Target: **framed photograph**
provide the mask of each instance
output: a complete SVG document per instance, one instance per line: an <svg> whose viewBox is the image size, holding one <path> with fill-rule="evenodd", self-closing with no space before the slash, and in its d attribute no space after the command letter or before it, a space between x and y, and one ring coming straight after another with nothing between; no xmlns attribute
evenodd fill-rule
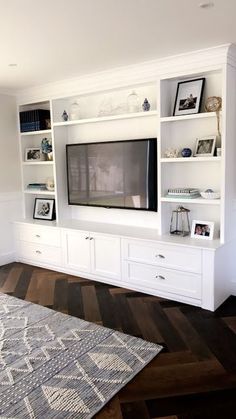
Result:
<svg viewBox="0 0 236 419"><path fill-rule="evenodd" d="M213 239L214 229L214 222L202 221L197 220L193 220L192 224L191 235L192 238L198 238L202 239L211 240Z"/></svg>
<svg viewBox="0 0 236 419"><path fill-rule="evenodd" d="M205 78L200 78L192 80L180 82L178 83L175 101L173 116L192 114L199 113L201 105L203 91L205 80Z"/></svg>
<svg viewBox="0 0 236 419"><path fill-rule="evenodd" d="M33 217L35 219L47 220L51 221L55 219L55 199L35 198L34 210Z"/></svg>
<svg viewBox="0 0 236 419"><path fill-rule="evenodd" d="M41 161L42 159L42 155L41 148L39 147L35 148L26 148L25 151L25 160L26 162L33 161Z"/></svg>
<svg viewBox="0 0 236 419"><path fill-rule="evenodd" d="M203 137L196 140L196 146L194 156L205 157L209 156L213 156L214 154L216 142L216 136L212 135L214 136Z"/></svg>

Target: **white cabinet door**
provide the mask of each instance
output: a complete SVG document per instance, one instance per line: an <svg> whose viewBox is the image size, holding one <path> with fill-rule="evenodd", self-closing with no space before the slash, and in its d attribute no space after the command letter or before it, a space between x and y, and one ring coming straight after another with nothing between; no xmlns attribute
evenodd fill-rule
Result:
<svg viewBox="0 0 236 419"><path fill-rule="evenodd" d="M64 266L83 272L90 272L90 247L89 232L79 231L72 231L68 230L63 232L64 260Z"/></svg>
<svg viewBox="0 0 236 419"><path fill-rule="evenodd" d="M121 261L120 242L120 238L107 235L100 234L90 233L91 253L91 273L111 278L120 279L121 273Z"/></svg>

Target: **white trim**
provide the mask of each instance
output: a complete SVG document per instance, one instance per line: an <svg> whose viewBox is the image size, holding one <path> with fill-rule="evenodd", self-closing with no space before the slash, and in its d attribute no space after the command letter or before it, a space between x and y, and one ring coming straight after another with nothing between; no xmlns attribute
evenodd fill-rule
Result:
<svg viewBox="0 0 236 419"><path fill-rule="evenodd" d="M0 266L14 262L16 260L16 256L15 252L10 252L6 253L0 254Z"/></svg>
<svg viewBox="0 0 236 419"><path fill-rule="evenodd" d="M154 82L161 74L165 74L165 78L172 74L188 74L197 72L204 66L205 70L219 67L226 63L228 55L231 57L231 64L236 66L236 62L232 59L233 55L234 45L229 44L225 44L220 46L195 51L145 62L104 71L49 83L18 91L17 94L17 102L20 104L26 104L30 102L48 100L49 96L54 99L67 96L73 96L73 95L94 93L98 91L120 88L126 86L150 82ZM208 67L205 63L209 63Z"/></svg>
<svg viewBox="0 0 236 419"><path fill-rule="evenodd" d="M236 296L236 281L231 281L230 284L230 291L231 295Z"/></svg>

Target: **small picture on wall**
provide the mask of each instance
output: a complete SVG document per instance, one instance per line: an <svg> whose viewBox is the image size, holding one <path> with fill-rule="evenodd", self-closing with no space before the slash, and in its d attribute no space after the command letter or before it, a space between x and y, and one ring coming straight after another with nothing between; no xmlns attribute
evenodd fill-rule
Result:
<svg viewBox="0 0 236 419"><path fill-rule="evenodd" d="M41 148L39 147L35 148L26 148L25 151L25 161L41 161L42 159L42 157Z"/></svg>
<svg viewBox="0 0 236 419"><path fill-rule="evenodd" d="M35 201L33 218L36 219L40 219L52 221L54 218L55 220L55 200L53 199L42 199L36 198Z"/></svg>
<svg viewBox="0 0 236 419"><path fill-rule="evenodd" d="M200 138L196 140L195 156L205 157L209 156L213 156L214 154L216 142L216 136L212 135L214 136L211 136Z"/></svg>
<svg viewBox="0 0 236 419"><path fill-rule="evenodd" d="M193 238L197 238L211 240L213 239L214 229L214 222L202 221L198 221L194 220L192 223L191 236Z"/></svg>
<svg viewBox="0 0 236 419"><path fill-rule="evenodd" d="M179 82L177 88L174 110L173 115L175 116L182 115L199 113L202 99L203 88L205 82L205 78L198 79L192 80L187 81Z"/></svg>

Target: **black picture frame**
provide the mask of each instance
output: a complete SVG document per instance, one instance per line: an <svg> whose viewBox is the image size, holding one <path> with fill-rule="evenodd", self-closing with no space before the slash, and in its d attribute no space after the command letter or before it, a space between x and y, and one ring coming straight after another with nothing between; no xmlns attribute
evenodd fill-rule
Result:
<svg viewBox="0 0 236 419"><path fill-rule="evenodd" d="M173 116L187 115L192 114L196 114L200 112L204 87L205 83L205 78L197 78L199 79L194 79L178 82L175 100L174 108L173 112Z"/></svg>
<svg viewBox="0 0 236 419"><path fill-rule="evenodd" d="M37 219L41 220L52 221L56 218L55 209L55 199L49 198L35 198L34 208L33 215L33 219Z"/></svg>

